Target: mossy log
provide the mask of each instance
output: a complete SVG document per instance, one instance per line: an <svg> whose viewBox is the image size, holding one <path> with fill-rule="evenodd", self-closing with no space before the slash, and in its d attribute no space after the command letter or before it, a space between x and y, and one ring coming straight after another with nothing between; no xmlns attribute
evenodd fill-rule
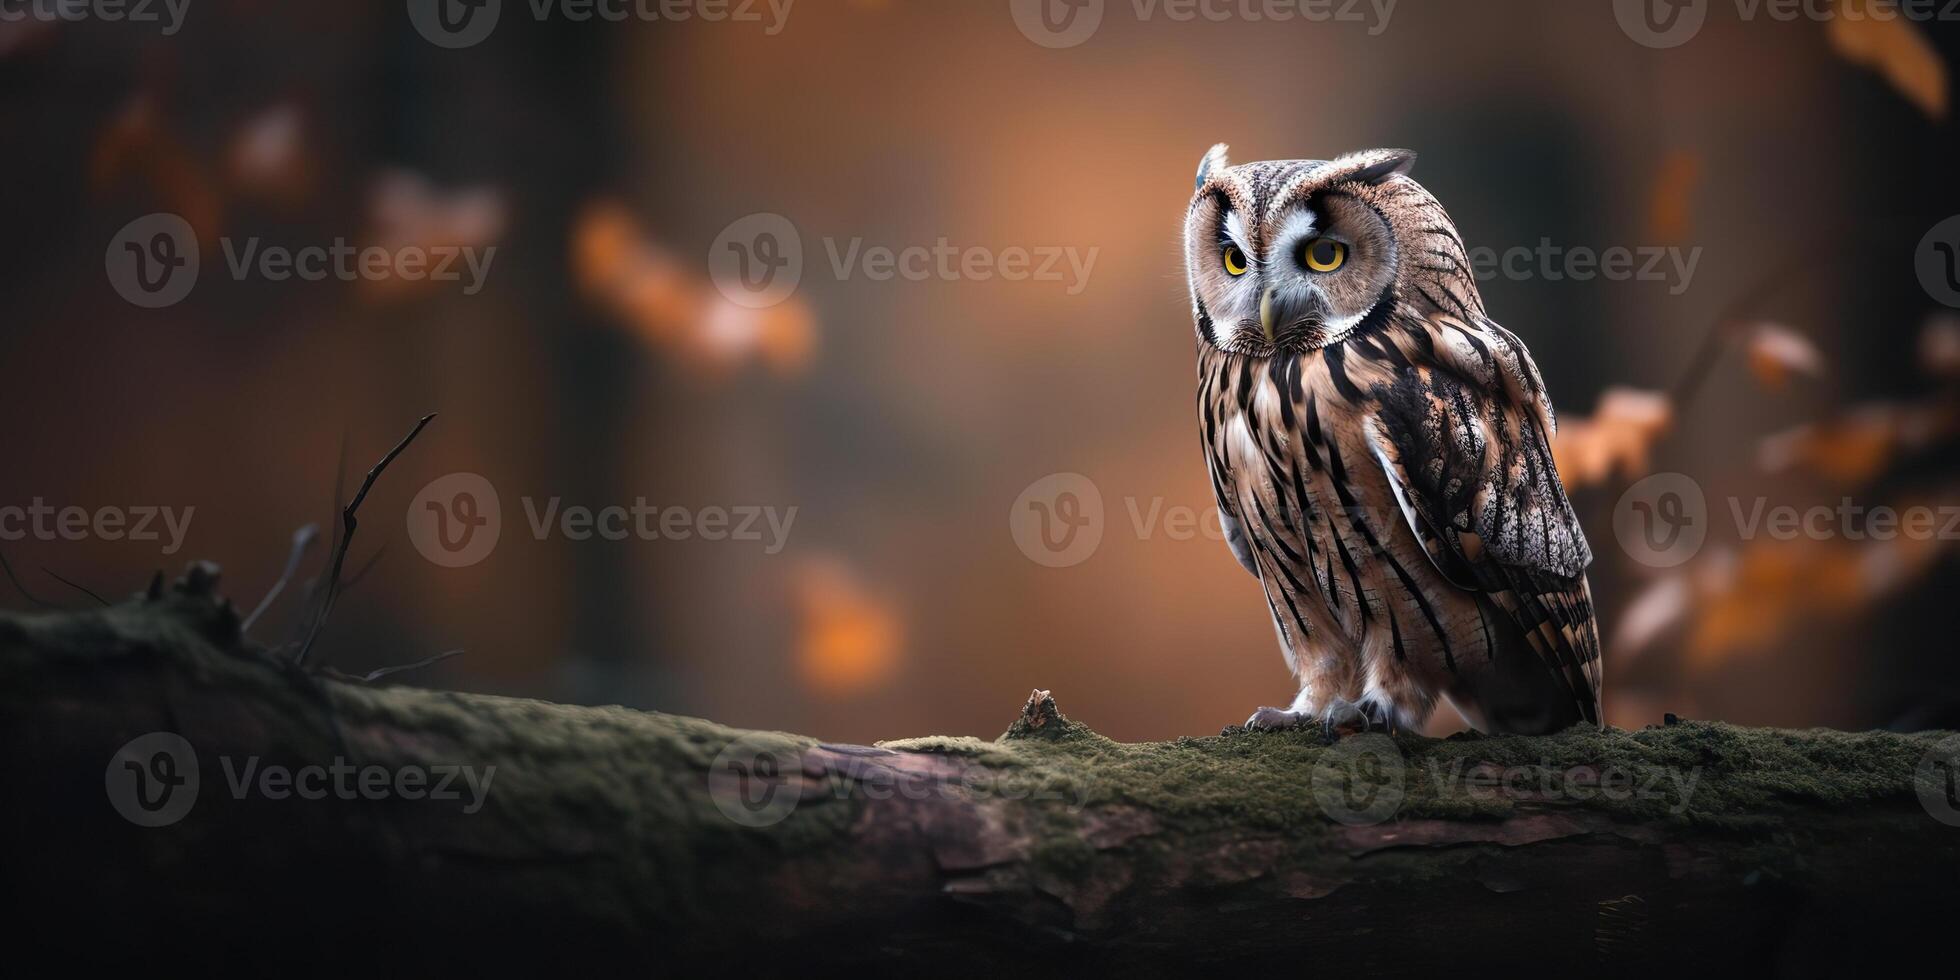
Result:
<svg viewBox="0 0 1960 980"><path fill-rule="evenodd" d="M0 722L7 736L6 885L24 910L11 942L81 958L181 966L215 961L290 972L632 961L659 975L687 966L773 975L852 965L958 974L1278 968L1354 975L1409 968L1699 972L1717 966L1806 975L1945 940L1954 915L1960 836L1920 794L1955 744L1943 735L1762 730L1699 722L1531 738L1356 736L1326 745L1317 732L1237 733L1148 744L1119 744L1066 717L1039 691L1000 739L929 737L856 747L670 715L368 684L290 666L244 637L206 570L170 587L91 611L0 615ZM195 754L173 772L139 735L177 734ZM165 784L196 792L185 812L129 810L131 791L158 805ZM454 799L434 792L447 771Z"/></svg>

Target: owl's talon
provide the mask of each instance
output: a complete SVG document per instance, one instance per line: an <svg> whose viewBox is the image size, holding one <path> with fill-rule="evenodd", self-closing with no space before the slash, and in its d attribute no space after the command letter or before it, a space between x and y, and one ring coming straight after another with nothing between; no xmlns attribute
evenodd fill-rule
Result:
<svg viewBox="0 0 1960 980"><path fill-rule="evenodd" d="M1337 698L1326 704L1322 714L1322 733L1325 740L1331 743L1344 736L1367 732L1370 728L1371 719L1363 705Z"/></svg>
<svg viewBox="0 0 1960 980"><path fill-rule="evenodd" d="M1305 713L1271 707L1261 706L1247 720L1244 726L1248 731L1273 731L1286 730L1304 727L1312 721L1311 717Z"/></svg>

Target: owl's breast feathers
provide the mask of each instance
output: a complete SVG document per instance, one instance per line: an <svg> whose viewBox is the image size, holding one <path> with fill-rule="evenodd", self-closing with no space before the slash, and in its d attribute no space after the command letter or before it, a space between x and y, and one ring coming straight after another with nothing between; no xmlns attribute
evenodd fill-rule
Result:
<svg viewBox="0 0 1960 980"><path fill-rule="evenodd" d="M1397 315L1329 347L1265 357L1226 353L1200 341L1200 413L1209 468L1227 536L1240 560L1260 578L1290 661L1308 684L1382 687L1407 674L1427 697L1502 657L1507 646L1530 647L1566 704L1560 712L1597 724L1601 678L1597 629L1584 571L1591 553L1553 465L1548 441L1555 425L1542 379L1521 341L1484 317Z"/></svg>

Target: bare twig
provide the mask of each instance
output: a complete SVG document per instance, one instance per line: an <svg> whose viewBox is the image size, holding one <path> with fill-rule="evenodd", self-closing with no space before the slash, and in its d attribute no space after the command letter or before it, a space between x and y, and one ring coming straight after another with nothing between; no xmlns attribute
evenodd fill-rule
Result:
<svg viewBox="0 0 1960 980"><path fill-rule="evenodd" d="M1703 389L1715 366L1733 343L1737 329L1748 321L1745 315L1785 283L1788 277L1811 259L1811 248L1807 245L1801 249L1794 249L1743 292L1727 304L1709 326L1682 376L1672 389L1676 418L1685 417L1688 408Z"/></svg>
<svg viewBox="0 0 1960 980"><path fill-rule="evenodd" d="M387 553L385 546L377 550L345 583L342 588L342 593L350 591L362 581L381 561Z"/></svg>
<svg viewBox="0 0 1960 980"><path fill-rule="evenodd" d="M267 611L290 583L306 553L318 536L319 525L309 524L300 528L294 533L288 559L280 576L271 588L242 624L241 630L248 633L258 619Z"/></svg>
<svg viewBox="0 0 1960 980"><path fill-rule="evenodd" d="M466 652L462 649L453 649L413 663L401 665L379 668L353 679L362 683L372 683L396 674L425 668L459 655Z"/></svg>
<svg viewBox="0 0 1960 980"><path fill-rule="evenodd" d="M36 596L25 588L16 576L10 563L6 560L4 553L0 553L0 570L4 570L7 578L18 592L31 602L45 608L53 608L53 604Z"/></svg>
<svg viewBox="0 0 1960 980"><path fill-rule="evenodd" d="M76 582L70 580L44 566L40 569L46 574L60 582L83 593L93 599L101 606L106 607L111 604L96 592Z"/></svg>
<svg viewBox="0 0 1960 980"><path fill-rule="evenodd" d="M358 491L342 512L342 533L337 536L337 543L328 572L323 599L305 640L294 660L295 665L303 666L320 633L329 619L340 588L340 576L353 535L358 525L356 513L380 475L411 443L436 416L433 412L421 418L413 429L369 471Z"/></svg>
<svg viewBox="0 0 1960 980"><path fill-rule="evenodd" d="M296 618L291 638L280 647L280 651L299 646L318 611L317 591L321 583L320 575L308 577L299 602L300 615ZM345 506L343 492L347 453L347 435L343 429L336 456L332 495L332 514L340 514ZM328 554L332 555L338 550L341 527L340 523L334 523L329 530Z"/></svg>

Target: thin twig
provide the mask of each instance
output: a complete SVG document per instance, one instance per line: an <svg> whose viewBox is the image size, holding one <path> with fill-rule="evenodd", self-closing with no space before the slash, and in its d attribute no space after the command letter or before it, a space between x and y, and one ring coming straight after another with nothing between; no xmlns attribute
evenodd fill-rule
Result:
<svg viewBox="0 0 1960 980"><path fill-rule="evenodd" d="M321 606L294 661L297 666L304 665L317 638L330 617L340 587L339 580L353 535L358 525L356 513L380 475L411 443L436 416L433 412L421 418L408 435L382 458L369 472L354 497L342 512L342 529L328 574Z"/></svg>
<svg viewBox="0 0 1960 980"><path fill-rule="evenodd" d="M54 608L53 604L36 596L25 588L16 576L10 564L5 558L4 553L0 553L0 570L4 570L6 576L17 591L31 602L45 608Z"/></svg>
<svg viewBox="0 0 1960 980"><path fill-rule="evenodd" d="M1676 417L1685 416L1687 408L1698 396L1734 338L1734 331L1742 323L1748 310L1755 307L1785 281L1787 276L1811 258L1814 246L1806 244L1802 249L1794 249L1749 288L1727 304L1706 330L1687 368L1672 390Z"/></svg>
<svg viewBox="0 0 1960 980"><path fill-rule="evenodd" d="M40 569L46 574L60 582L83 593L93 599L100 605L104 607L111 605L108 601L94 591L76 582L70 580L54 572L45 566Z"/></svg>
<svg viewBox="0 0 1960 980"><path fill-rule="evenodd" d="M364 683L372 683L383 678L397 674L427 667L464 653L464 649L454 649L413 663L376 669L358 679Z"/></svg>
<svg viewBox="0 0 1960 980"><path fill-rule="evenodd" d="M342 588L342 595L350 591L360 583L380 562L387 553L386 546L376 551L345 583Z"/></svg>
<svg viewBox="0 0 1960 980"><path fill-rule="evenodd" d="M249 632L258 619L268 610L289 584L305 555L318 536L319 528L318 524L308 524L297 530L293 535L288 559L280 576L268 592L241 625L241 631Z"/></svg>
<svg viewBox="0 0 1960 980"><path fill-rule="evenodd" d="M294 622L292 635L286 643L281 645L281 650L299 645L318 612L317 590L321 582L320 575L309 577L304 586L299 604L299 613ZM332 514L340 514L344 506L343 492L348 440L346 432L343 428L337 450L332 493ZM329 530L328 555L334 554L339 547L340 523L334 523Z"/></svg>

